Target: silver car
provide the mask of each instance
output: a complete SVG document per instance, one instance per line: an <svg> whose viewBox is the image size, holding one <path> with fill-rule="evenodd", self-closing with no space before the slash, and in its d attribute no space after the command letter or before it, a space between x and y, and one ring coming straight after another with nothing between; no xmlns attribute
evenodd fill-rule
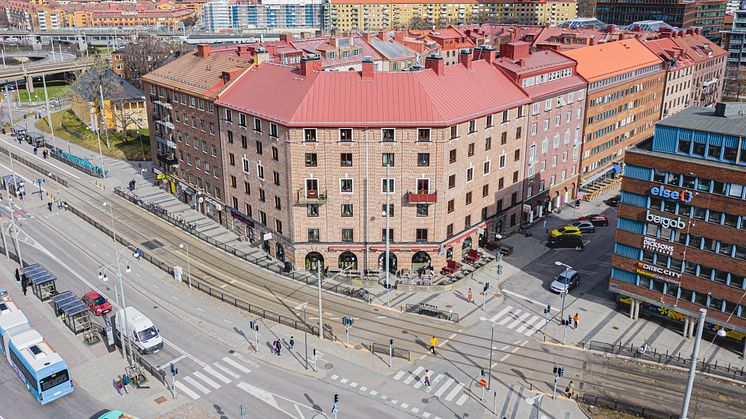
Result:
<svg viewBox="0 0 746 419"><path fill-rule="evenodd" d="M555 279L550 285L551 291L559 293L568 292L579 284L579 273L572 269L567 269L555 277Z"/></svg>
<svg viewBox="0 0 746 419"><path fill-rule="evenodd" d="M589 221L577 221L573 223L572 222L572 226L576 227L583 233L595 233L595 229L596 227Z"/></svg>

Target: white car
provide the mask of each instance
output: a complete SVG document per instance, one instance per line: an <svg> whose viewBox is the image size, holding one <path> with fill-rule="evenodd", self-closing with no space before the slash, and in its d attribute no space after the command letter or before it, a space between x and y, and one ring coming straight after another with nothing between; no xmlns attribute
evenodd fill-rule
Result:
<svg viewBox="0 0 746 419"><path fill-rule="evenodd" d="M550 285L551 291L559 293L568 292L579 284L579 273L572 269L567 269L555 277L555 279Z"/></svg>

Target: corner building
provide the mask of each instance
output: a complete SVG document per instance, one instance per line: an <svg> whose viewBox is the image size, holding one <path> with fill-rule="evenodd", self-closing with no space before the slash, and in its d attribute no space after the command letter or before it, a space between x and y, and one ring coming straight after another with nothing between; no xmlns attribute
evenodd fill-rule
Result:
<svg viewBox="0 0 746 419"><path fill-rule="evenodd" d="M692 336L699 308L707 308L706 330L713 331L723 327L730 337L741 340L746 336L746 144L746 105L720 102L715 108L691 107L658 123L652 140L627 151L609 290L620 296L622 302L630 303L630 314L634 319L641 309L662 313L683 323L685 336Z"/></svg>
<svg viewBox="0 0 746 419"><path fill-rule="evenodd" d="M527 95L496 67L495 50L486 50L474 61L471 52L462 51L460 64L446 67L441 57L427 57L424 69L405 72L375 72L373 61L364 62L361 72L323 72L318 56L305 56L299 68L265 62L244 74L217 101L226 164L227 202L231 209L234 229L282 260L294 263L297 269L325 267L358 270L383 268L386 233L391 238L391 271L419 268L430 264L438 271L449 258L460 262L463 252L520 227ZM389 233L386 229L386 215L390 217Z"/></svg>

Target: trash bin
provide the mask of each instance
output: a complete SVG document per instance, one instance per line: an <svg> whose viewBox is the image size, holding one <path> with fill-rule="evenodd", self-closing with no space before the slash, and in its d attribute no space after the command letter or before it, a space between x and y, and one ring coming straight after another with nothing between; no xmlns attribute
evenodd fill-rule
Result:
<svg viewBox="0 0 746 419"><path fill-rule="evenodd" d="M182 282L182 277L183 271L182 267L178 266L174 266L173 271L173 275L175 279L179 282Z"/></svg>

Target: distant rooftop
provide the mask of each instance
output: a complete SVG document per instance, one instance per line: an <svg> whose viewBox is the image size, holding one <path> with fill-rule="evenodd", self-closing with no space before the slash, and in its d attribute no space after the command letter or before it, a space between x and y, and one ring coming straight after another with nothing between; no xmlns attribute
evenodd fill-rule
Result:
<svg viewBox="0 0 746 419"><path fill-rule="evenodd" d="M658 32L661 28L665 28L674 30L679 29L668 24L663 21L657 20L646 20L644 21L640 21L634 22L628 25L621 27L621 29L628 30L633 30L637 27L639 27L641 31L645 31Z"/></svg>
<svg viewBox="0 0 746 419"><path fill-rule="evenodd" d="M657 125L729 135L737 137L742 137L746 136L746 103L728 102L722 102L717 104L715 108L693 107L688 108L678 113L659 122Z"/></svg>
<svg viewBox="0 0 746 419"><path fill-rule="evenodd" d="M560 27L573 29L578 28L590 28L602 30L608 26L607 24L595 18L576 18L564 22L559 25Z"/></svg>

